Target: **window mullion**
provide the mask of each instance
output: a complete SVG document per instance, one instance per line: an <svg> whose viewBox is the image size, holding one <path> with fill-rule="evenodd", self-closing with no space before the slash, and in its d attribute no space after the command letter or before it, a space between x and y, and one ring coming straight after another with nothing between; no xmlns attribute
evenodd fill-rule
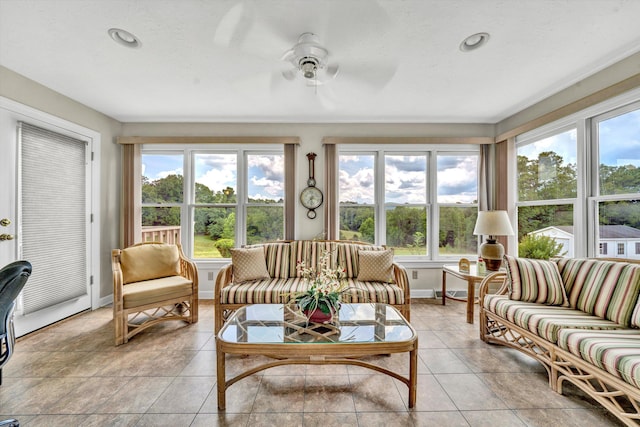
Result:
<svg viewBox="0 0 640 427"><path fill-rule="evenodd" d="M237 168L236 173L238 190L238 194L236 198L236 248L246 244L246 217L248 198L247 173L247 152L244 150L239 150L237 160Z"/></svg>
<svg viewBox="0 0 640 427"><path fill-rule="evenodd" d="M376 218L374 218L375 225L375 241L377 244L384 245L386 244L386 218L385 175L385 151L380 150L375 153L375 168L374 172L375 182L374 203L376 207L375 212Z"/></svg>
<svg viewBox="0 0 640 427"><path fill-rule="evenodd" d="M439 216L439 206L437 202L437 151L432 151L426 154L427 158L427 195L428 225L427 229L429 234L427 241L427 252L430 259L434 260L438 258L439 246L439 229L440 225Z"/></svg>

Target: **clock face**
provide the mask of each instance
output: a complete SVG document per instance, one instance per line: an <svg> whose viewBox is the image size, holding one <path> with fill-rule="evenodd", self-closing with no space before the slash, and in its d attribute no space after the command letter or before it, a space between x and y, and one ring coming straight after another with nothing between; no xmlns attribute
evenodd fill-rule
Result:
<svg viewBox="0 0 640 427"><path fill-rule="evenodd" d="M318 208L322 204L323 200L323 194L318 188L310 186L304 189L301 194L300 197L301 204L306 208L311 210Z"/></svg>

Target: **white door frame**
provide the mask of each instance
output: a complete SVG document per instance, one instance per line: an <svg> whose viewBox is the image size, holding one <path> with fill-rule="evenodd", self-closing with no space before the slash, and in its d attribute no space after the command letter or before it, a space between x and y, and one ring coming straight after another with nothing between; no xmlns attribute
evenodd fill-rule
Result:
<svg viewBox="0 0 640 427"><path fill-rule="evenodd" d="M100 133L77 124L0 96L0 138L14 138L7 143L14 146L9 150L0 139L0 147L3 155L8 154L11 158L5 161L16 161L17 137L16 127L12 125L14 130L12 136L6 130L7 123L13 123L19 120L27 120L32 124L41 126L63 134L88 141L88 146L93 158L90 169L90 200L92 219L90 226L90 237L89 257L87 265L88 271L93 280L90 287L91 297L91 309L97 309L100 305L100 204L100 157L101 137ZM7 209L3 210L0 215L10 215L12 221L16 222L18 213L17 198L17 175L14 175L12 185L5 189L7 199L12 200ZM0 242L8 245L0 247L0 264L5 264L17 259L20 255L17 239L12 242ZM0 229L0 233L17 234L17 227L15 223L8 227ZM21 331L19 316L16 316L16 332L18 336L30 331ZM0 191L0 195L4 199L5 195Z"/></svg>

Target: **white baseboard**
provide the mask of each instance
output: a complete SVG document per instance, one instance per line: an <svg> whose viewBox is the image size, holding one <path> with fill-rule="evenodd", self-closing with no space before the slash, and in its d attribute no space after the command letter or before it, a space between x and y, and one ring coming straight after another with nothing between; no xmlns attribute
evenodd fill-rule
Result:
<svg viewBox="0 0 640 427"><path fill-rule="evenodd" d="M98 308L104 307L107 306L112 305L113 301L113 294L110 294L110 295L103 297L99 299L99 307L95 307Z"/></svg>
<svg viewBox="0 0 640 427"><path fill-rule="evenodd" d="M435 294L433 289L412 289L414 290L410 290L410 296L412 299L421 298L435 298Z"/></svg>

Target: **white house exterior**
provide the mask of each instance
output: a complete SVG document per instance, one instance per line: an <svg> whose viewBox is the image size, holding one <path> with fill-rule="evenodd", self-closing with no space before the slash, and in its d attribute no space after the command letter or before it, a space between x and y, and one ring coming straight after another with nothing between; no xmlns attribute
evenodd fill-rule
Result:
<svg viewBox="0 0 640 427"><path fill-rule="evenodd" d="M603 257L612 258L640 259L640 230L626 225L601 225L599 228L599 256ZM562 252L567 252L562 256L569 257L574 257L574 249L573 226L551 226L528 233L539 236L542 235L552 237L563 246Z"/></svg>

